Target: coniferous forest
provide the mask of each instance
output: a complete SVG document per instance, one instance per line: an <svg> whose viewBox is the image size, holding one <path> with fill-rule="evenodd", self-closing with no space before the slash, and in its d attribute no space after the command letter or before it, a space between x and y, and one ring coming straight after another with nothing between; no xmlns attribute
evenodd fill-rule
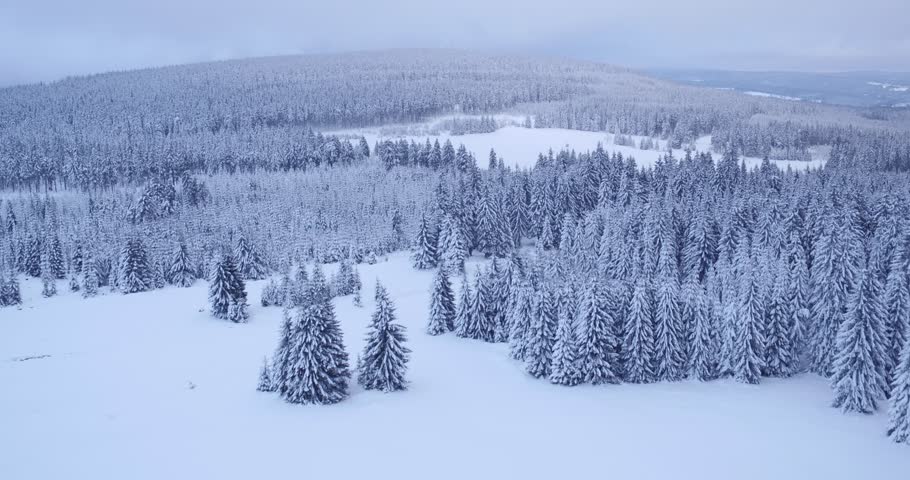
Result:
<svg viewBox="0 0 910 480"><path fill-rule="evenodd" d="M895 442L910 443L910 116L906 109L870 110L781 100L665 83L624 69L594 63L451 51L391 51L230 61L71 78L52 83L0 89L0 307L21 308L23 283L40 281L42 297L55 298L64 287L86 299L206 285L208 314L235 329L257 320L251 311L261 306L281 308L282 320L275 344L249 385L292 404L336 404L367 391L409 396L410 373L421 359L409 346L409 337L424 335L501 344L520 374L561 386L595 385L605 390L625 384L731 381L750 384L810 374L830 383L830 406L846 413L887 412L887 436ZM504 163L493 150L480 158L457 141L457 134L495 132L494 114L505 112L528 117L528 127L617 133L620 144L668 146L655 163L641 163L604 145L590 151L550 150L517 165ZM386 261L389 254L407 249L413 271L433 270L421 331L405 327L397 299L384 286L401 278L363 287L358 268ZM451 138L385 138L370 145L358 127L421 122L455 112L479 116ZM348 352L335 300L349 296L358 307L366 296L372 316L363 329L363 351ZM818 146L828 149L823 168L779 168L778 160L803 162ZM710 134L711 151L696 151L695 141ZM248 294L250 283L263 281L260 297ZM748 167L744 157L763 159L757 167Z"/></svg>

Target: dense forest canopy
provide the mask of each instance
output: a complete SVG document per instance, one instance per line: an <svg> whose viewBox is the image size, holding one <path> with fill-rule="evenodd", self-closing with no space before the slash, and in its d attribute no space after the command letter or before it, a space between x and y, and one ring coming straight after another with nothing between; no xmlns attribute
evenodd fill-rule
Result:
<svg viewBox="0 0 910 480"><path fill-rule="evenodd" d="M535 117L535 127L554 127L662 137L678 148L710 133L719 153L732 148L745 155L800 160L810 145L845 143L837 165L857 165L876 169L905 170L910 166L910 148L905 134L910 125L910 114L901 109L869 111L741 95L731 92L670 84L617 67L589 62L445 50L392 50L379 52L276 57L206 63L68 78L58 82L0 89L0 188L96 188L182 174L264 168L272 170L297 162L302 150L325 145L312 139L311 130L420 121L435 115L456 111L477 114L511 111Z"/></svg>

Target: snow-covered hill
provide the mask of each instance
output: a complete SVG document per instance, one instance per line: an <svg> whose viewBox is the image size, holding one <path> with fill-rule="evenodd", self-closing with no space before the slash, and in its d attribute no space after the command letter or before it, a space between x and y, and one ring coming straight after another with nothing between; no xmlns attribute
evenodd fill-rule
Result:
<svg viewBox="0 0 910 480"><path fill-rule="evenodd" d="M335 299L351 358L359 352L372 306L372 287L378 277L388 287L413 351L408 391L390 394L367 392L353 386L351 398L335 406L286 405L275 395L256 392L255 386L263 355L271 354L277 339L281 310L253 305L250 324L234 325L208 316L205 284L130 295L110 294L87 300L70 293L46 300L40 297L40 280L23 281L24 307L0 309L0 479L90 478L94 479L279 478L590 478L594 471L616 478L795 479L895 478L896 472L910 471L908 449L884 438L885 415L845 415L830 407L831 391L825 380L809 374L786 380L766 379L757 387L725 381L640 385L558 387L526 375L518 363L507 358L506 347L447 336L431 337L424 333L432 272L412 270L405 252L373 266L361 265L365 307L354 307L350 297ZM251 303L257 304L263 281L248 285Z"/></svg>

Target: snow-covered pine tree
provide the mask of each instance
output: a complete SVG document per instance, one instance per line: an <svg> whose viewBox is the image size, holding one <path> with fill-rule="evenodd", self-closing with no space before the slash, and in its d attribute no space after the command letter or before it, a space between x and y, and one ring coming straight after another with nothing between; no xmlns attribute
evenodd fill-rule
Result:
<svg viewBox="0 0 910 480"><path fill-rule="evenodd" d="M57 293L56 280L52 269L50 265L49 255L45 254L42 258L41 276L42 286L42 294L45 298L54 297Z"/></svg>
<svg viewBox="0 0 910 480"><path fill-rule="evenodd" d="M287 383L288 378L287 375L290 371L291 353L291 345L295 324L291 308L285 306L282 313L282 318L281 327L279 333L279 341L272 359L272 363L270 371L271 375L273 389L283 395L289 387Z"/></svg>
<svg viewBox="0 0 910 480"><path fill-rule="evenodd" d="M143 243L138 238L134 238L127 241L120 254L120 259L118 267L118 287L125 294L141 292L151 289L152 284L152 274L145 247Z"/></svg>
<svg viewBox="0 0 910 480"><path fill-rule="evenodd" d="M456 305L455 328L456 337L469 338L469 329L471 325L471 308L473 295L466 275L463 275L458 301Z"/></svg>
<svg viewBox="0 0 910 480"><path fill-rule="evenodd" d="M655 354L656 360L655 371L659 380L677 381L684 378L686 365L685 342L685 327L683 322L679 299L679 288L676 278L664 275L658 278L656 287L657 297L656 307L654 315L655 331Z"/></svg>
<svg viewBox="0 0 910 480"><path fill-rule="evenodd" d="M82 277L82 296L85 298L93 297L97 295L99 286L99 282L95 260L92 256L86 255L83 260Z"/></svg>
<svg viewBox="0 0 910 480"><path fill-rule="evenodd" d="M438 253L441 264L450 274L457 274L464 272L464 262L469 256L469 252L467 244L467 239L458 221L449 216L445 216L443 220L441 232L440 233Z"/></svg>
<svg viewBox="0 0 910 480"><path fill-rule="evenodd" d="M846 314L849 294L857 276L859 251L848 221L841 215L832 214L825 218L825 224L816 244L814 259L812 265L812 317L814 321L813 335L812 370L826 377L832 373L833 358L836 350L836 337Z"/></svg>
<svg viewBox="0 0 910 480"><path fill-rule="evenodd" d="M531 322L535 315L534 308L535 303L534 298L534 291L529 282L525 280L516 288L512 289L512 299L510 303L511 307L509 313L509 324L510 328L509 339L510 355L513 359L520 360L524 360L527 354L528 344L528 336Z"/></svg>
<svg viewBox="0 0 910 480"><path fill-rule="evenodd" d="M263 364L261 368L258 382L257 387L257 391L264 392L272 392L276 390L272 382L272 375L271 371L270 364L267 357L263 357Z"/></svg>
<svg viewBox="0 0 910 480"><path fill-rule="evenodd" d="M209 298L213 316L222 319L229 319L231 305L245 305L247 296L244 283L231 256L225 253L217 262L212 271L209 289Z"/></svg>
<svg viewBox="0 0 910 480"><path fill-rule="evenodd" d="M245 323L249 317L247 306L245 299L242 301L232 301L228 307L227 320L236 323Z"/></svg>
<svg viewBox="0 0 910 480"><path fill-rule="evenodd" d="M405 327L395 323L395 308L384 287L377 281L376 290L376 308L369 326L365 346L358 363L358 382L365 390L377 390L385 392L389 392L406 389L407 383L405 378L410 351L406 346Z"/></svg>
<svg viewBox="0 0 910 480"><path fill-rule="evenodd" d="M654 381L656 377L654 370L655 345L652 301L650 292L644 278L639 278L635 284L623 330L624 334L623 340L622 357L626 381L633 383L648 383Z"/></svg>
<svg viewBox="0 0 910 480"><path fill-rule="evenodd" d="M910 443L910 338L904 343L898 364L895 369L891 386L891 402L889 412L889 420L887 433L892 440L898 443Z"/></svg>
<svg viewBox="0 0 910 480"><path fill-rule="evenodd" d="M263 288L261 294L261 299L260 303L263 307L274 306L280 306L281 302L281 293L279 285L273 278L269 280L267 284Z"/></svg>
<svg viewBox="0 0 910 480"><path fill-rule="evenodd" d="M792 324L793 316L789 310L788 298L789 284L789 274L785 262L779 261L778 269L767 297L765 316L765 325L766 329L764 333L765 346L764 371L765 375L772 376L786 377L792 375L797 370L797 362L796 351L794 343L794 328Z"/></svg>
<svg viewBox="0 0 910 480"><path fill-rule="evenodd" d="M531 320L527 336L527 343L525 359L527 371L533 376L539 378L547 377L551 374L552 353L559 321L558 314L557 296L551 287L542 285L536 299L538 303L534 309L535 313Z"/></svg>
<svg viewBox="0 0 910 480"><path fill-rule="evenodd" d="M173 285L181 287L188 287L192 285L196 278L196 272L190 260L187 249L186 244L181 242L172 254L167 273L167 281Z"/></svg>
<svg viewBox="0 0 910 480"><path fill-rule="evenodd" d="M10 306L21 305L22 301L19 284L18 280L14 274L11 274L10 277L1 282L0 283L0 302L0 306Z"/></svg>
<svg viewBox="0 0 910 480"><path fill-rule="evenodd" d="M900 356L903 346L910 337L910 278L902 265L896 264L892 268L887 278L886 289L884 297L885 301L886 319L885 323L886 357L885 369L890 383L894 378L893 372L900 361Z"/></svg>
<svg viewBox="0 0 910 480"><path fill-rule="evenodd" d="M438 236L428 223L426 215L424 215L421 220L417 236L414 243L414 252L412 256L412 263L415 269L423 270L433 268L437 265L439 256L437 250Z"/></svg>
<svg viewBox="0 0 910 480"><path fill-rule="evenodd" d="M871 413L877 409L877 401L884 399L888 389L884 365L886 357L884 331L885 310L881 300L881 286L875 274L867 267L860 272L858 282L849 300L849 310L838 331L833 366L832 383L835 395L833 406L847 412Z"/></svg>
<svg viewBox="0 0 910 480"><path fill-rule="evenodd" d="M735 336L732 347L730 365L733 372L734 379L740 382L754 384L759 383L764 355L763 321L759 288L754 272L754 267L751 262L739 262L739 266L744 269L741 273L741 290L735 318Z"/></svg>
<svg viewBox="0 0 910 480"><path fill-rule="evenodd" d="M595 384L614 383L620 383L620 365L619 361L620 345L620 340L616 333L618 320L615 315L617 309L607 290L596 281L592 281L588 284L583 297L581 311L580 372L584 382Z"/></svg>
<svg viewBox="0 0 910 480"><path fill-rule="evenodd" d="M317 303L298 308L298 314L291 331L286 360L282 364L284 371L278 375L284 381L278 384L279 392L288 403L311 404L331 404L340 402L348 396L347 385L350 375L346 362L338 362L338 351L344 352L344 344L339 344L340 336L336 335L330 327L334 322L334 312Z"/></svg>
<svg viewBox="0 0 910 480"><path fill-rule="evenodd" d="M50 269L50 273L54 279L59 280L66 278L66 266L62 246L59 238L57 235L53 235L49 244L47 252L48 260L48 265Z"/></svg>
<svg viewBox="0 0 910 480"><path fill-rule="evenodd" d="M238 271L243 279L250 280L259 280L265 278L267 270L259 252L251 242L245 236L240 235L237 242L234 255L236 259Z"/></svg>
<svg viewBox="0 0 910 480"><path fill-rule="evenodd" d="M447 274L444 269L439 268L437 272L433 286L427 333L431 335L439 335L454 330L456 312L454 295L452 291L452 287Z"/></svg>
<svg viewBox="0 0 910 480"><path fill-rule="evenodd" d="M690 300L694 306L694 315L692 319L693 324L689 341L690 350L689 363L689 376L700 381L707 381L715 379L718 374L718 345L719 337L717 333L713 302L703 290L699 289Z"/></svg>
<svg viewBox="0 0 910 480"><path fill-rule="evenodd" d="M579 345L577 335L577 327L575 316L575 305L571 304L571 296L567 293L559 296L566 298L565 304L561 305L559 311L559 323L552 354L551 369L549 379L551 383L568 386L573 386L582 382L584 377L579 367Z"/></svg>

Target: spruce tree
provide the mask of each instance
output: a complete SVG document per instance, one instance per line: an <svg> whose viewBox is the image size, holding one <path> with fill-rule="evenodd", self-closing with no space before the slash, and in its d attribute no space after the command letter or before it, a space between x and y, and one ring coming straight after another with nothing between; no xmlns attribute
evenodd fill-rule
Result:
<svg viewBox="0 0 910 480"><path fill-rule="evenodd" d="M10 306L21 305L22 301L18 280L13 273L8 279L0 281L0 306Z"/></svg>
<svg viewBox="0 0 910 480"><path fill-rule="evenodd" d="M876 276L869 268L865 268L860 275L858 283L850 299L848 312L838 331L833 369L832 382L835 394L833 406L848 412L872 413L877 407L877 401L884 399L887 388L884 368L885 352L884 323L885 311L881 301L881 287Z"/></svg>
<svg viewBox="0 0 910 480"><path fill-rule="evenodd" d="M42 296L47 298L55 296L57 293L56 280L51 267L50 266L49 255L44 255L42 259L42 272L41 276L42 286Z"/></svg>
<svg viewBox="0 0 910 480"><path fill-rule="evenodd" d="M746 263L746 269L743 274L740 296L735 318L735 335L733 343L731 366L735 380L744 383L755 384L759 382L763 363L764 353L763 348L764 342L762 326L763 322L759 287L753 273L751 263Z"/></svg>
<svg viewBox="0 0 910 480"><path fill-rule="evenodd" d="M278 376L284 381L278 385L279 392L287 402L302 404L332 404L340 402L348 396L347 388L350 375L346 361L340 362L338 352L344 352L344 347L332 326L335 322L333 311L315 303L298 309L298 315L291 330L287 353L281 367L283 371Z"/></svg>
<svg viewBox="0 0 910 480"><path fill-rule="evenodd" d="M718 373L718 360L717 343L719 339L717 334L714 315L714 308L713 301L700 289L693 300L695 307L690 341L689 376L700 381L707 381L715 379Z"/></svg>
<svg viewBox="0 0 910 480"><path fill-rule="evenodd" d="M54 279L59 280L66 278L66 268L64 256L61 243L58 236L54 235L49 243L47 252L48 259L47 259L50 270L50 274Z"/></svg>
<svg viewBox="0 0 910 480"><path fill-rule="evenodd" d="M428 223L425 214L421 220L414 246L415 250L412 256L412 260L414 268L421 270L429 269L435 267L438 262L438 258L437 245L438 241L436 233L431 228Z"/></svg>
<svg viewBox="0 0 910 480"><path fill-rule="evenodd" d="M456 306L455 327L455 332L458 337L466 338L470 338L468 329L471 327L471 307L473 295L468 282L467 276L463 275L458 302Z"/></svg>
<svg viewBox="0 0 910 480"><path fill-rule="evenodd" d="M209 288L209 297L212 314L217 318L236 321L241 319L236 312L231 318L231 306L235 305L234 309L243 308L239 305L246 305L247 296L244 283L231 256L223 254L214 267L212 273Z"/></svg>
<svg viewBox="0 0 910 480"><path fill-rule="evenodd" d="M793 317L789 312L787 303L788 277L786 270L778 273L767 299L765 319L766 324L764 370L766 375L785 377L792 375L796 369L796 354L793 342L794 340L792 321Z"/></svg>
<svg viewBox="0 0 910 480"><path fill-rule="evenodd" d="M899 360L894 372L891 390L891 403L889 411L889 420L887 433L892 440L898 443L910 443L910 340L905 340Z"/></svg>
<svg viewBox="0 0 910 480"><path fill-rule="evenodd" d="M553 346L551 371L549 377L550 383L569 386L573 386L582 382L584 378L579 366L579 348L575 318L574 305L565 305L560 309L559 318L559 324L557 330L556 340Z"/></svg>
<svg viewBox="0 0 910 480"><path fill-rule="evenodd" d="M376 310L373 315L366 339L366 344L359 360L358 369L358 383L367 390L379 390L385 392L389 392L406 389L407 383L405 379L410 351L406 346L405 327L395 323L395 309L384 287L377 282L376 289Z"/></svg>
<svg viewBox="0 0 910 480"><path fill-rule="evenodd" d="M82 295L86 298L97 296L99 286L99 282L96 265L94 259L90 256L86 255L84 259L83 264L83 274L82 279L83 283L82 288Z"/></svg>
<svg viewBox="0 0 910 480"><path fill-rule="evenodd" d="M259 280L265 278L267 270L261 257L258 251L249 241L245 236L241 235L238 239L234 255L236 259L238 271L243 279L250 280Z"/></svg>
<svg viewBox="0 0 910 480"><path fill-rule="evenodd" d="M654 318L655 326L655 348L656 364L655 371L659 380L677 381L684 377L686 364L685 343L685 328L683 322L679 299L679 291L676 278L664 276L658 280L657 291L657 300Z"/></svg>
<svg viewBox="0 0 910 480"><path fill-rule="evenodd" d="M527 281L523 281L517 288L513 289L513 298L509 314L509 324L510 328L509 339L510 355L513 359L520 360L524 360L527 354L528 342L528 334L532 319L535 315L534 308L535 303L534 298L534 291L531 285Z"/></svg>
<svg viewBox="0 0 910 480"><path fill-rule="evenodd" d="M622 357L626 381L633 383L647 383L655 380L654 364L655 348L652 302L650 292L644 279L639 279L635 284L623 330L624 331Z"/></svg>
<svg viewBox="0 0 910 480"><path fill-rule="evenodd" d="M616 325L618 321L615 315L616 308L609 296L605 288L595 281L591 281L586 288L582 302L581 315L580 366L580 372L585 382L594 384L613 383L620 383L620 366L619 361L620 341L616 333Z"/></svg>
<svg viewBox="0 0 910 480"><path fill-rule="evenodd" d="M172 284L181 287L188 287L192 285L196 278L196 273L189 258L188 252L185 243L181 242L172 254L166 277L167 281Z"/></svg>
<svg viewBox="0 0 910 480"><path fill-rule="evenodd" d="M900 361L900 356L903 346L910 337L910 278L900 265L895 265L888 276L885 297L886 320L885 324L886 346L886 359L885 368L889 381L894 379L894 370Z"/></svg>
<svg viewBox="0 0 910 480"><path fill-rule="evenodd" d="M440 268L437 272L433 287L431 301L429 320L427 328L427 333L431 335L439 335L454 330L456 312L454 296L449 278L444 269Z"/></svg>
<svg viewBox="0 0 910 480"><path fill-rule="evenodd" d="M451 217L445 216L443 223L443 228L440 234L438 254L440 263L450 274L463 273L465 260L469 257L469 252L467 240L464 232L458 222Z"/></svg>
<svg viewBox="0 0 910 480"><path fill-rule="evenodd" d="M276 391L272 382L272 377L270 365L267 357L263 357L263 364L261 369L257 386L257 391L264 392L271 392Z"/></svg>
<svg viewBox="0 0 910 480"><path fill-rule="evenodd" d="M125 294L147 291L152 287L152 274L144 244L138 238L128 240L120 254L120 262L118 268L118 285L121 291Z"/></svg>
<svg viewBox="0 0 910 480"><path fill-rule="evenodd" d="M535 310L535 315L531 320L527 337L527 349L525 357L526 366L528 373L537 378L549 377L551 371L553 347L556 339L556 332L558 325L558 316L556 295L549 287L537 295L538 304Z"/></svg>

